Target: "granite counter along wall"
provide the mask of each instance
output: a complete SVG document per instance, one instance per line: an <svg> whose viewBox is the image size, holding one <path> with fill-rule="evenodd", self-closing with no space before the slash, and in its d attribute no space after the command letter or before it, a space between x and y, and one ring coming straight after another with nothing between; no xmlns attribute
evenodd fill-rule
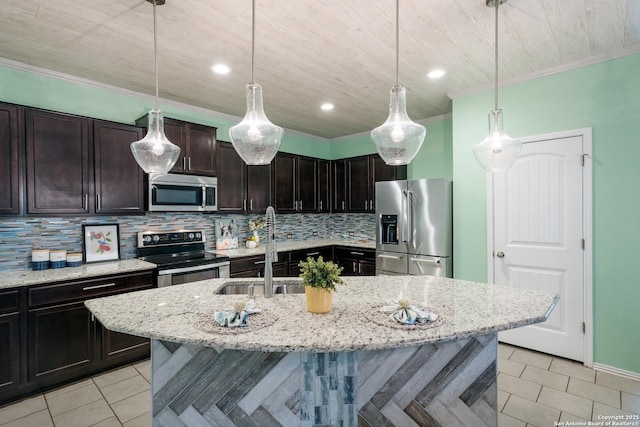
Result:
<svg viewBox="0 0 640 427"><path fill-rule="evenodd" d="M228 219L233 218L238 226L238 234L240 243L251 234L246 222L259 215L233 215L174 213L148 213L142 216L51 217L12 217L0 218L0 270L25 270L31 268L31 252L33 248L64 249L70 252L82 252L82 224L118 223L120 227L120 247L122 259L130 259L135 257L137 242L137 232L147 230L175 230L181 228L189 229L193 228L204 229L207 237L207 249L213 249L215 245L215 220L221 218ZM288 234L295 240L336 238L373 240L375 233L375 219L373 214L291 214L289 215L277 215L277 240L286 240ZM264 231L260 231L260 237L264 238ZM351 231L354 235L348 236Z"/></svg>

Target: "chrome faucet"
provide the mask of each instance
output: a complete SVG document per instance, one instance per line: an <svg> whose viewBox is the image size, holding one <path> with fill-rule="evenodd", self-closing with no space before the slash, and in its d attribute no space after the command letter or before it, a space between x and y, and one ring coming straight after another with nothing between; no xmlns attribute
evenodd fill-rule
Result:
<svg viewBox="0 0 640 427"><path fill-rule="evenodd" d="M273 297L273 274L272 263L278 261L278 258L276 246L276 226L275 211L270 205L266 210L266 214L265 218L266 226L265 263L265 269L264 276L265 280L264 289L264 297L268 298Z"/></svg>

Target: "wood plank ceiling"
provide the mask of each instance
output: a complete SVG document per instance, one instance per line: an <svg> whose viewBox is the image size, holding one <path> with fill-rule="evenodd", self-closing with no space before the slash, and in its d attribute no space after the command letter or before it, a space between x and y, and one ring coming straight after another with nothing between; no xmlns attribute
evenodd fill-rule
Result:
<svg viewBox="0 0 640 427"><path fill-rule="evenodd" d="M395 0L256 0L256 82L263 86L266 112L271 120L284 127L327 139L370 130L383 122L387 115L388 93L395 80ZM148 94L154 93L152 6L145 0L2 0L0 7L0 57ZM244 88L250 79L251 0L168 0L158 10L158 36L161 97L236 116L244 116ZM408 87L408 111L414 121L451 112L449 94L491 85L493 80L493 9L486 7L483 0L402 0L400 22L400 83ZM640 49L640 0L510 0L500 8L500 81L599 56ZM221 61L233 68L228 76L212 74L210 66ZM425 73L434 68L443 68L448 72L441 80L429 80ZM336 104L333 112L322 112L319 107L324 100Z"/></svg>

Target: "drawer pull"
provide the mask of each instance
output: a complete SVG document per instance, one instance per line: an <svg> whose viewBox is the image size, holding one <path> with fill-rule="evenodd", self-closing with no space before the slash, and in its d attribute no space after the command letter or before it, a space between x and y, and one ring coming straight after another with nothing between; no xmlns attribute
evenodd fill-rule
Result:
<svg viewBox="0 0 640 427"><path fill-rule="evenodd" d="M319 255L321 253L317 251L315 252L311 252L306 254L308 257L311 256Z"/></svg>
<svg viewBox="0 0 640 427"><path fill-rule="evenodd" d="M353 255L355 255L364 256L365 254L361 252L350 251L352 252L349 252Z"/></svg>
<svg viewBox="0 0 640 427"><path fill-rule="evenodd" d="M257 261L253 263L256 265L261 264L265 264L265 261Z"/></svg>
<svg viewBox="0 0 640 427"><path fill-rule="evenodd" d="M116 286L116 283L107 283L109 284L104 284L92 286L88 286L83 288L83 291L98 289L103 288L112 287Z"/></svg>

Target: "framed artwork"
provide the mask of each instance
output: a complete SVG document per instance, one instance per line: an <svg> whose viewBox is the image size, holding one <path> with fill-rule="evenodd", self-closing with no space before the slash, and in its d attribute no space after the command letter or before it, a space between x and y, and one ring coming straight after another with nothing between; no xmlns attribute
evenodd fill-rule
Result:
<svg viewBox="0 0 640 427"><path fill-rule="evenodd" d="M221 220L217 220L216 233L216 249L238 249L238 241L237 228L234 219L226 220Z"/></svg>
<svg viewBox="0 0 640 427"><path fill-rule="evenodd" d="M83 254L85 263L120 260L119 235L119 224L83 224Z"/></svg>

